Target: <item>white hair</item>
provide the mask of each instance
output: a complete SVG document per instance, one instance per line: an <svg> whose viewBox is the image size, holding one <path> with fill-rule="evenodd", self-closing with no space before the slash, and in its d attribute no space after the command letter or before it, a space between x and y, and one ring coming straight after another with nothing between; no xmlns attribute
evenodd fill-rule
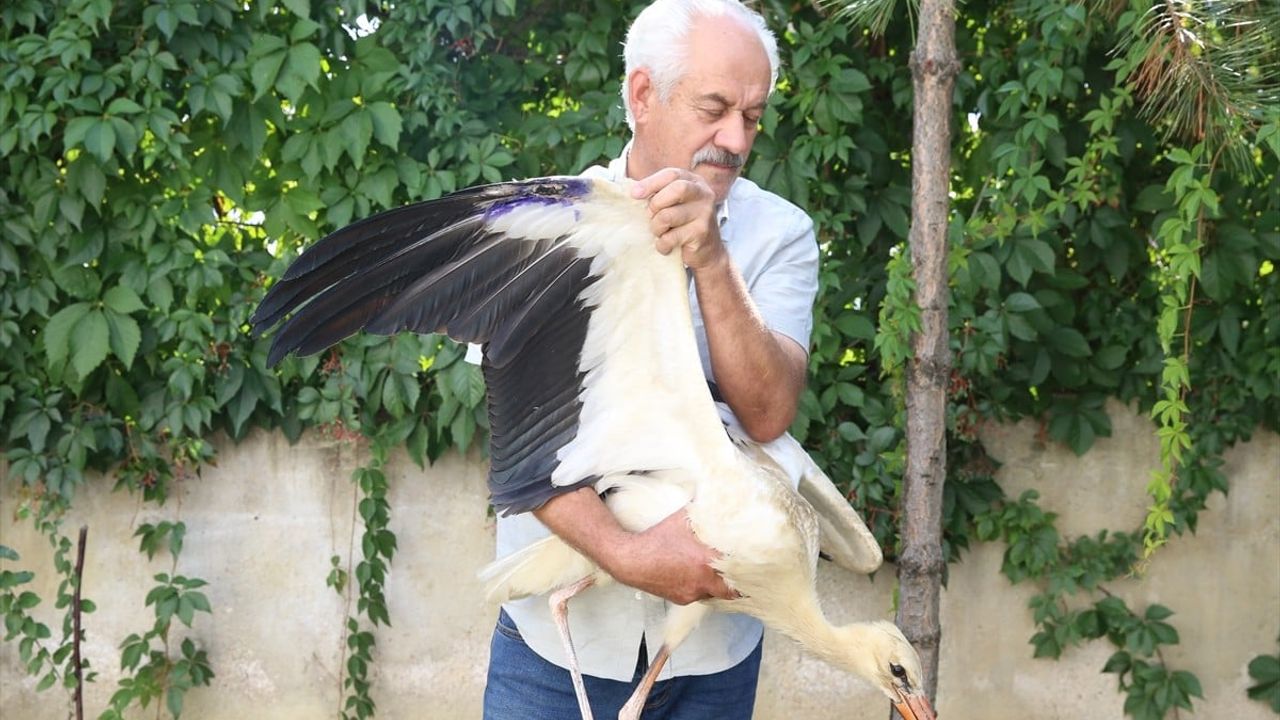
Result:
<svg viewBox="0 0 1280 720"><path fill-rule="evenodd" d="M769 59L771 73L769 87L770 95L777 80L780 64L776 39L761 15L736 0L656 0L641 12L629 29L624 46L625 71L621 92L628 125L634 133L635 123L629 96L629 77L636 68L647 68L660 100L665 103L669 98L685 67L689 49L686 41L695 20L701 18L732 17L741 22L758 37Z"/></svg>

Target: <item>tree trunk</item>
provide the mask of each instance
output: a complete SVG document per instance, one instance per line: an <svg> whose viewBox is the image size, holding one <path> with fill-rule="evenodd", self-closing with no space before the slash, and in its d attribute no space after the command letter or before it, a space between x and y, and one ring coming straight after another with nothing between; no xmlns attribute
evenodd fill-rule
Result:
<svg viewBox="0 0 1280 720"><path fill-rule="evenodd" d="M904 486L904 517L901 532L903 546L898 565L900 585L898 623L921 656L926 690L932 701L936 693L940 632L939 601L944 562L941 552L941 515L946 467L945 445L946 395L950 373L948 326L947 241L949 202L950 144L954 78L959 69L954 42L955 13L952 0L921 0L919 8L919 37L911 58L914 94L914 130L912 156L912 221L909 238L918 303L921 310L921 331L912 338L913 356L907 367L906 410L907 459Z"/></svg>

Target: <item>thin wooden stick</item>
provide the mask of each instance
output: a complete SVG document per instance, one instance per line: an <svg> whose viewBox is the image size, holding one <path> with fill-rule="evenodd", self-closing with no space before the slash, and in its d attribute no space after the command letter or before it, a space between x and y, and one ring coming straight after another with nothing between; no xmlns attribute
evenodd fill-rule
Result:
<svg viewBox="0 0 1280 720"><path fill-rule="evenodd" d="M77 547L77 559L75 567L75 586L73 592L73 652L72 659L76 681L74 699L76 720L83 720L83 677L81 659L81 587L88 527L82 526L79 532Z"/></svg>

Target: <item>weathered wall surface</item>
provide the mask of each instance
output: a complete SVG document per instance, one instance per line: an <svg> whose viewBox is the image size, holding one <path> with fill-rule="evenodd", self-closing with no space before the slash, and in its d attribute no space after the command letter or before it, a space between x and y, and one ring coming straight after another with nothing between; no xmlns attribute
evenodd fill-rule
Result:
<svg viewBox="0 0 1280 720"><path fill-rule="evenodd" d="M158 510L98 481L82 491L65 527L70 534L83 523L90 527L84 590L100 609L87 617L86 654L100 678L86 692L87 714L96 717L116 687L121 639L150 626L151 611L142 604L154 573L171 571L167 560L145 561L132 534L141 522L182 519L189 535L177 572L206 579L214 615L198 615L193 632L209 652L217 677L212 688L190 692L184 717L199 720L230 718L312 719L337 716L345 601L324 584L331 555L348 556L353 546L354 495L349 472L360 462L353 448L312 435L293 447L276 435L256 434L240 446L221 445L218 464L185 481L167 506ZM483 464L452 455L424 472L401 456L388 465L399 548L387 586L393 627L378 629L376 690L380 718L478 719L494 607L486 603L473 573L492 556L492 522L485 503ZM1214 497L1195 537L1177 538L1160 553L1143 581L1123 580L1109 587L1138 608L1157 601L1172 607L1182 641L1166 659L1199 675L1207 695L1194 717L1246 719L1275 717L1263 705L1246 699L1247 664L1257 653L1274 653L1280 628L1280 437L1263 433L1225 458L1232 493ZM944 642L938 708L944 720L1122 718L1114 676L1099 673L1112 649L1100 642L1069 650L1061 661L1032 660L1031 586L1012 586L999 572L1003 546L979 545L953 568L943 599ZM1060 447L1038 445L1033 423L987 428L983 442L1003 464L999 479L1011 496L1034 486L1067 535L1136 527L1147 504L1142 491L1158 450L1148 421L1113 405L1114 434L1081 459ZM785 639L769 635L756 716L762 720L886 718L888 703L857 681L803 654ZM838 622L890 616L892 567L869 579L824 566L819 581L829 614ZM38 571L36 589L47 601L35 612L57 632L61 621L51 606L55 591L47 545L26 523L15 523L16 482L0 476L0 542L22 553L21 565ZM68 707L57 690L34 694L35 680L22 675L12 643L0 643L0 712L5 718L62 719Z"/></svg>

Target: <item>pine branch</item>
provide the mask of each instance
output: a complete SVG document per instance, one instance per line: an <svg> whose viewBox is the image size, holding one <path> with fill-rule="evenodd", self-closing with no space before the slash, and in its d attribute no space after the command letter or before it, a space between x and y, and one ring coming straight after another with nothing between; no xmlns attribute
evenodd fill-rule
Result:
<svg viewBox="0 0 1280 720"><path fill-rule="evenodd" d="M846 22L853 27L863 27L868 29L872 35L879 36L883 35L898 6L898 0L816 0L817 5L834 19ZM919 0L907 0L908 14L913 17L918 13Z"/></svg>
<svg viewBox="0 0 1280 720"><path fill-rule="evenodd" d="M1132 32L1116 49L1130 55L1130 71L1122 76L1143 101L1141 113L1164 131L1166 139L1176 137L1204 143L1215 150L1224 149L1233 164L1243 168L1249 164L1248 144L1250 136L1280 101L1280 42L1276 39L1280 22L1280 10L1245 0L1211 0L1193 3L1182 0L1162 0L1130 26Z"/></svg>

